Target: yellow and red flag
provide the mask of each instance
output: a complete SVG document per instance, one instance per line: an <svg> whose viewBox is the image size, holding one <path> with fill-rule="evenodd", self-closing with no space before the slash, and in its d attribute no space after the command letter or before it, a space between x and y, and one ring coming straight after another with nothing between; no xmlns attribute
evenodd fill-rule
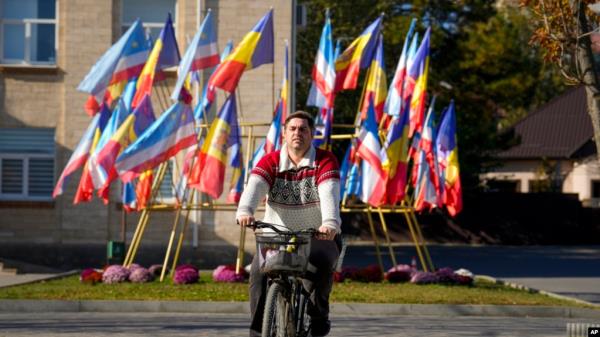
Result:
<svg viewBox="0 0 600 337"><path fill-rule="evenodd" d="M273 10L271 9L256 25L249 33L248 32L230 55L225 58L217 68L209 80L208 87L218 87L230 93L234 92L244 71L252 69L264 64L273 63L274 55L273 20L272 21Z"/></svg>
<svg viewBox="0 0 600 337"><path fill-rule="evenodd" d="M374 53L377 37L381 28L382 16L380 16L364 30L362 34L352 42L342 54L335 61L336 78L335 85L335 92L347 89L352 89L356 88L360 69L366 69L370 64Z"/></svg>
<svg viewBox="0 0 600 337"><path fill-rule="evenodd" d="M365 92L361 107L361 118L362 120L366 119L369 106L369 102L373 102L375 112L376 120L379 123L383 114L387 93L387 82L385 72L385 68L383 48L383 36L379 34L375 56L373 59L369 68Z"/></svg>

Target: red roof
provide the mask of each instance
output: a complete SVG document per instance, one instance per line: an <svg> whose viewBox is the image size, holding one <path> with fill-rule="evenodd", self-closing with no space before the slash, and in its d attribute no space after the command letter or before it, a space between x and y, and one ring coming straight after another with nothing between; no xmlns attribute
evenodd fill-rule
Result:
<svg viewBox="0 0 600 337"><path fill-rule="evenodd" d="M558 158L571 158L585 145L591 141L593 137L592 123L587 111L587 101L585 88L581 86L569 90L560 96L553 99L533 112L513 126L515 135L520 138L520 144L500 153L498 157L509 159Z"/></svg>

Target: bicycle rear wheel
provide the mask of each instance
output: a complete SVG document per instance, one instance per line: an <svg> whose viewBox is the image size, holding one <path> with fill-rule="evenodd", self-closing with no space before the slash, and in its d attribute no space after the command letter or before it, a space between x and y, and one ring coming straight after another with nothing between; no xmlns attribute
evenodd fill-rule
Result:
<svg viewBox="0 0 600 337"><path fill-rule="evenodd" d="M293 320L293 316L291 312L292 307L285 293L284 287L278 283L272 283L268 291L265 303L265 307L263 319L262 332L262 337L295 337L295 329Z"/></svg>

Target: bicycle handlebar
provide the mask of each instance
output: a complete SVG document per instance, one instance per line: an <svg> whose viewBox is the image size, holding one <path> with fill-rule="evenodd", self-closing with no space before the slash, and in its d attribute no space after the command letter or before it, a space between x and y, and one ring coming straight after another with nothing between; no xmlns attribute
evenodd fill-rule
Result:
<svg viewBox="0 0 600 337"><path fill-rule="evenodd" d="M305 234L309 234L313 236L319 233L316 229L312 228L305 229L297 231L292 231L288 229L281 225L263 222L264 221L255 220L251 225L247 226L253 229L258 229L267 228L271 229L278 234L293 235ZM283 227L285 230L280 229Z"/></svg>

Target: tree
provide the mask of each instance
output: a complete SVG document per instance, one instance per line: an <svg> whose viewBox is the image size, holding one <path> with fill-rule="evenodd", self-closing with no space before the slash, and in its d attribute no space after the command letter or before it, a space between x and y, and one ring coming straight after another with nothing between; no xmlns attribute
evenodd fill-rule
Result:
<svg viewBox="0 0 600 337"><path fill-rule="evenodd" d="M589 0L555 0L551 1L539 0L521 0L521 4L531 10L535 14L537 28L532 36L531 42L544 48L546 59L556 64L560 70L567 83L575 85L584 85L586 89L588 110L592 123L598 158L600 159L600 84L591 47L591 35L597 26L598 22L598 15L591 11L591 6L597 1Z"/></svg>
<svg viewBox="0 0 600 337"><path fill-rule="evenodd" d="M310 75L324 19L325 9L331 9L334 39L342 38L344 48L373 20L381 13L385 13L383 25L385 58L389 83L399 57L406 32L412 18L416 17L420 20L417 29L422 36L427 26L432 26L432 43L428 91L430 95L437 95L436 112L440 111L453 97L456 101L461 172L465 190L476 188L479 183L479 174L487 169L488 164L495 153L506 146L505 138L498 137L499 128L508 126L541 103L546 101L562 89L557 72L544 64L539 48L532 48L526 44L532 32L528 27L528 19L517 9L507 8L499 9L494 6L492 1L476 0L447 1L418 0L410 2L357 0L346 2L327 0L311 0L304 2L309 13L307 27L298 34L298 62L301 66L301 75L297 88L298 105L304 106L310 84ZM359 78L359 90L342 92L335 100L335 123L353 123L363 83ZM347 144L341 144L337 152L343 153Z"/></svg>

